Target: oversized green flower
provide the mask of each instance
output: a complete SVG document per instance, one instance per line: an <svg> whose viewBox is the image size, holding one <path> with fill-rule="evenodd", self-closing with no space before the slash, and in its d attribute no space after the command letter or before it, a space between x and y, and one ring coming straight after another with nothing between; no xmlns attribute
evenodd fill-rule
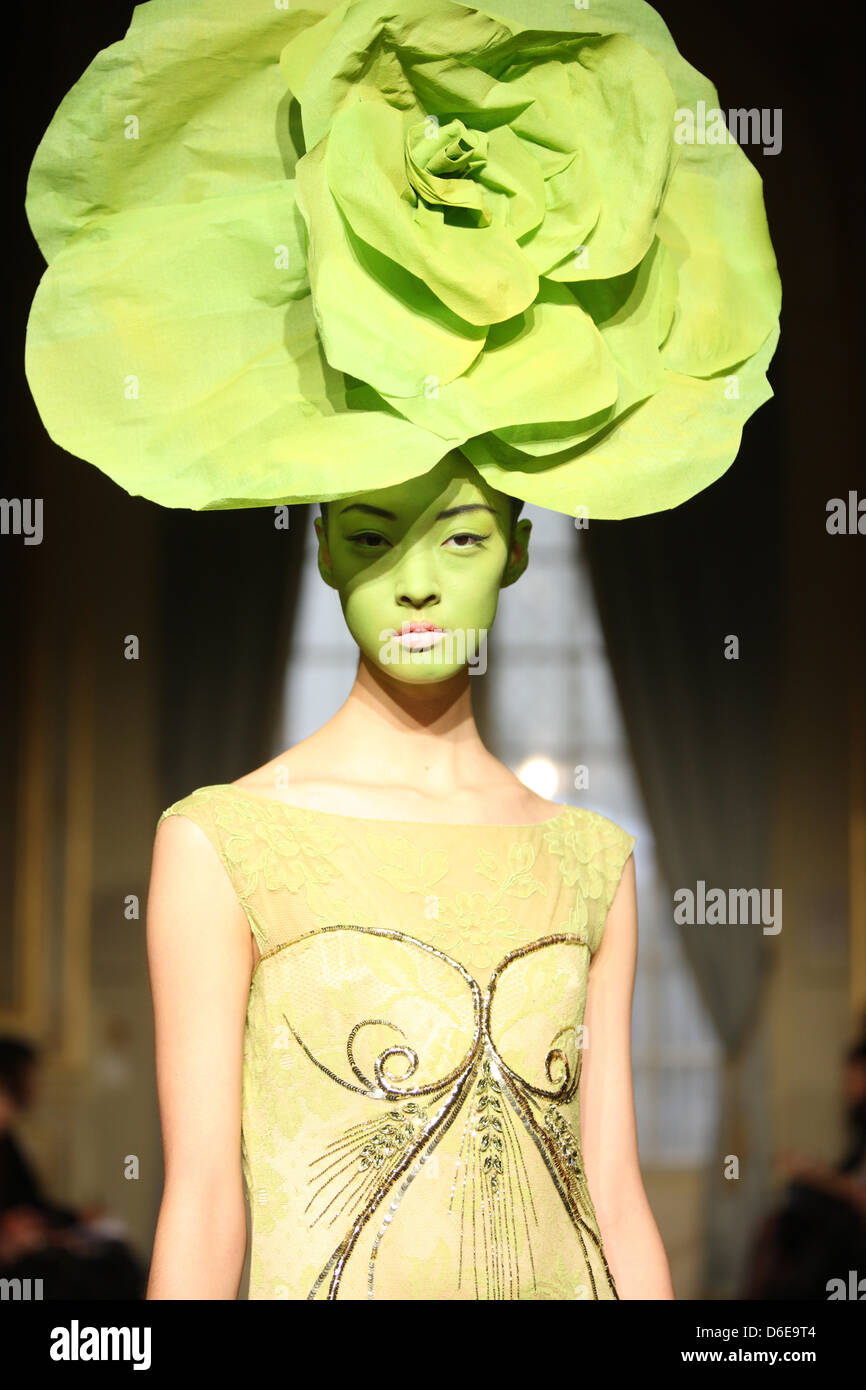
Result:
<svg viewBox="0 0 866 1390"><path fill-rule="evenodd" d="M136 7L126 37L100 53L60 105L35 155L27 190L27 216L48 263L31 310L26 349L27 378L50 437L133 492L169 506L210 509L329 499L408 480L460 446L494 488L555 510L600 518L636 515L675 506L716 479L735 459L745 419L771 394L765 373L778 339L780 286L757 172L737 143L680 144L676 112L719 103L713 86L681 58L660 16L641 0L597 0L586 10L555 0L502 0L492 7L426 0L384 6L380 0L285 0L151 0Z"/></svg>

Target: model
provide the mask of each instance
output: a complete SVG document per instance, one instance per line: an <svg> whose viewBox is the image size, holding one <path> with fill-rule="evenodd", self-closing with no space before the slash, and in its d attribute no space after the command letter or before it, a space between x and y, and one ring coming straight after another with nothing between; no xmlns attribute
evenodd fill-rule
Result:
<svg viewBox="0 0 866 1390"><path fill-rule="evenodd" d="M359 648L358 674L344 706L313 736L230 784L196 788L160 816L147 912L166 1173L148 1297L235 1299L246 1251L244 1187L252 1210L251 1299L671 1299L669 1266L640 1179L629 1056L637 929L631 835L599 814L540 799L483 746L473 719L470 676L495 618L500 590L518 580L530 558L523 500L587 520L635 516L677 505L716 479L735 459L743 423L770 393L765 373L778 339L779 282L757 173L735 141L683 142L682 109L716 100L713 86L682 59L658 14L639 0L580 8L505 0L491 9L436 0L385 7L372 0L253 11L224 0L149 0L64 99L33 161L27 211L48 263L28 324L27 376L47 429L58 443L159 505L200 509L318 503L319 567Z"/></svg>

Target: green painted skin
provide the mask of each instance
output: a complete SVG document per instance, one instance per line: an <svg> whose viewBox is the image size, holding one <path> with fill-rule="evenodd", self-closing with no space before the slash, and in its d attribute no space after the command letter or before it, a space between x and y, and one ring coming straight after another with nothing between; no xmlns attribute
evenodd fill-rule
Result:
<svg viewBox="0 0 866 1390"><path fill-rule="evenodd" d="M322 517L315 520L319 544L318 568L325 582L338 591L346 624L364 657L382 673L410 684L427 684L451 679L474 662L495 620L500 590L516 582L527 566L531 521L522 517L512 529L511 499L488 485L464 456L452 451L427 474L390 487L361 492L328 504L327 533ZM408 622L428 620L453 636L423 649L409 649L388 637ZM484 508L437 520L440 512L456 507ZM356 504L392 511L394 519L355 509Z"/></svg>

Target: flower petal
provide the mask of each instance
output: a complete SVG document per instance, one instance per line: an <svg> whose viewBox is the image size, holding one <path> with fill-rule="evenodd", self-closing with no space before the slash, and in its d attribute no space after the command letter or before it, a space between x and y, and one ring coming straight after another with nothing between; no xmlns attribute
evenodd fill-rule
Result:
<svg viewBox="0 0 866 1390"><path fill-rule="evenodd" d="M524 253L540 274L546 274L556 265L562 266L564 258L570 255L575 257L575 269L579 268L585 254L586 242L598 220L601 206L601 193L595 172L584 150L579 150L562 163L562 167L545 179L545 216L537 231L521 242ZM561 273L557 278L566 279Z"/></svg>
<svg viewBox="0 0 866 1390"><path fill-rule="evenodd" d="M735 143L729 146L695 147L694 156L680 163L670 187L657 228L676 265L679 284L676 313L661 355L668 369L707 377L743 360L763 343L768 324L779 316L781 287L764 208L760 176Z"/></svg>
<svg viewBox="0 0 866 1390"><path fill-rule="evenodd" d="M545 184L541 167L527 146L523 144L508 126L491 131L488 138L488 157L485 167L478 175L479 181L493 200L501 202L502 219L515 240L522 238L540 225L545 216Z"/></svg>
<svg viewBox="0 0 866 1390"><path fill-rule="evenodd" d="M564 287L547 285L538 301L520 317L491 329L485 350L465 375L440 389L436 397L386 398L409 419L459 445L469 437L508 425L587 416L610 405L617 396L617 370L596 327Z"/></svg>
<svg viewBox="0 0 866 1390"><path fill-rule="evenodd" d="M552 424L538 423L495 431L497 437L538 458L584 443L665 384L665 371L659 347L669 331L676 301L677 279L672 258L657 237L651 250L638 267L620 277L572 286L570 291L594 321L615 364L618 375L617 399L609 408L585 420L563 420Z"/></svg>
<svg viewBox="0 0 866 1390"><path fill-rule="evenodd" d="M233 0L151 0L136 6L125 39L100 53L62 102L38 149L28 180L26 212L49 265L33 303L25 355L27 376L51 437L137 493L169 506L232 507L339 497L422 474L458 443L502 490L566 513L583 504L599 518L639 514L676 505L717 477L735 456L743 422L770 394L765 371L778 335L779 282L756 172L737 145L680 146L663 126L671 107L717 106L716 89L680 55L661 17L641 0L607 0L590 11L552 0L400 0L302 0L299 6L246 7ZM430 115L465 124L480 158L430 173L482 191L464 210L448 185L433 206L407 187L404 132ZM302 122L322 201L308 254L317 296L308 293L306 232L292 190L304 151ZM350 154L330 189L322 179L344 130Z"/></svg>
<svg viewBox="0 0 866 1390"><path fill-rule="evenodd" d="M701 379L666 371L664 387L613 425L601 438L594 436L589 447L572 451L560 460L547 460L545 466L489 435L466 442L461 449L492 486L541 506L577 517L582 507L590 518L619 519L669 509L695 495L723 474L737 454L744 421L773 394L765 375L780 335L776 324L757 353L730 376Z"/></svg>
<svg viewBox="0 0 866 1390"><path fill-rule="evenodd" d="M92 217L105 217L114 212L251 193L263 185L291 177L298 153L286 115L287 97L277 58L300 17L273 7L240 5L214 0L153 0L135 6L125 38L99 52L59 105L37 149L28 178L26 208L32 231L49 264L67 240ZM310 11L328 0L303 0L308 24Z"/></svg>
<svg viewBox="0 0 866 1390"><path fill-rule="evenodd" d="M423 203L412 203L404 163L405 124L400 113L385 103L368 101L343 109L334 120L327 145L327 176L335 198L355 234L425 282L450 310L470 323L484 326L511 318L531 304L537 291L537 275L508 230L494 224L484 227L453 225Z"/></svg>
<svg viewBox="0 0 866 1390"><path fill-rule="evenodd" d="M358 475L371 487L390 485L431 469L445 451L441 438L417 428L371 396L359 405L342 377L323 360L302 268L279 246L296 232L292 185L281 182L248 195L172 207L138 208L91 223L70 240L43 275L31 308L25 356L26 376L49 435L64 449L95 464L129 492L171 506L199 509L257 506L346 495Z"/></svg>
<svg viewBox="0 0 866 1390"><path fill-rule="evenodd" d="M510 37L511 29L475 9L449 0L402 0L399 6L387 5L378 0L357 0L340 5L332 15L288 44L280 59L285 79L302 103L304 132L309 150L328 134L338 113L360 100L387 97L391 104L417 121L435 109L417 98L411 82L413 65L440 59L451 69L460 69L462 55L475 56ZM456 110L449 112L449 117L462 114Z"/></svg>
<svg viewBox="0 0 866 1390"><path fill-rule="evenodd" d="M422 281L391 259L360 242L349 230L328 186L326 169L327 141L323 141L297 165L298 202L309 232L308 260L316 313L325 353L331 366L368 382L376 391L397 396L414 395L423 391L428 377L445 384L466 370L484 346L487 328L471 325L453 315Z"/></svg>
<svg viewBox="0 0 866 1390"><path fill-rule="evenodd" d="M669 81L660 65L637 44L622 34L588 40L579 48L579 60L571 64L572 100L578 114L584 154L593 170L600 197L598 221L585 238L586 256L578 261L572 255L544 273L555 279L578 281L619 275L633 268L652 245L659 209L681 148L672 139L676 101Z"/></svg>

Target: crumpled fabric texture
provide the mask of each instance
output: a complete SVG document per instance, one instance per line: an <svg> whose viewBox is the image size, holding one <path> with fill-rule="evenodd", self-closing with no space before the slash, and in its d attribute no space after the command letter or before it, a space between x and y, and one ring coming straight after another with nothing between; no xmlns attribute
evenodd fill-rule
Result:
<svg viewBox="0 0 866 1390"><path fill-rule="evenodd" d="M506 0L472 7L449 0L353 0L251 5L229 0L151 0L135 7L126 37L99 53L61 103L36 151L27 186L26 215L48 265L32 304L25 351L26 376L48 433L65 450L96 465L129 492L171 507L218 509L331 499L407 481L459 447L494 488L565 514L618 519L676 506L718 478L736 458L744 422L772 393L765 374L779 336L780 284L757 170L737 143L679 143L676 112L719 103L713 85L682 58L659 14L641 0L597 0L586 10L549 0Z"/></svg>

